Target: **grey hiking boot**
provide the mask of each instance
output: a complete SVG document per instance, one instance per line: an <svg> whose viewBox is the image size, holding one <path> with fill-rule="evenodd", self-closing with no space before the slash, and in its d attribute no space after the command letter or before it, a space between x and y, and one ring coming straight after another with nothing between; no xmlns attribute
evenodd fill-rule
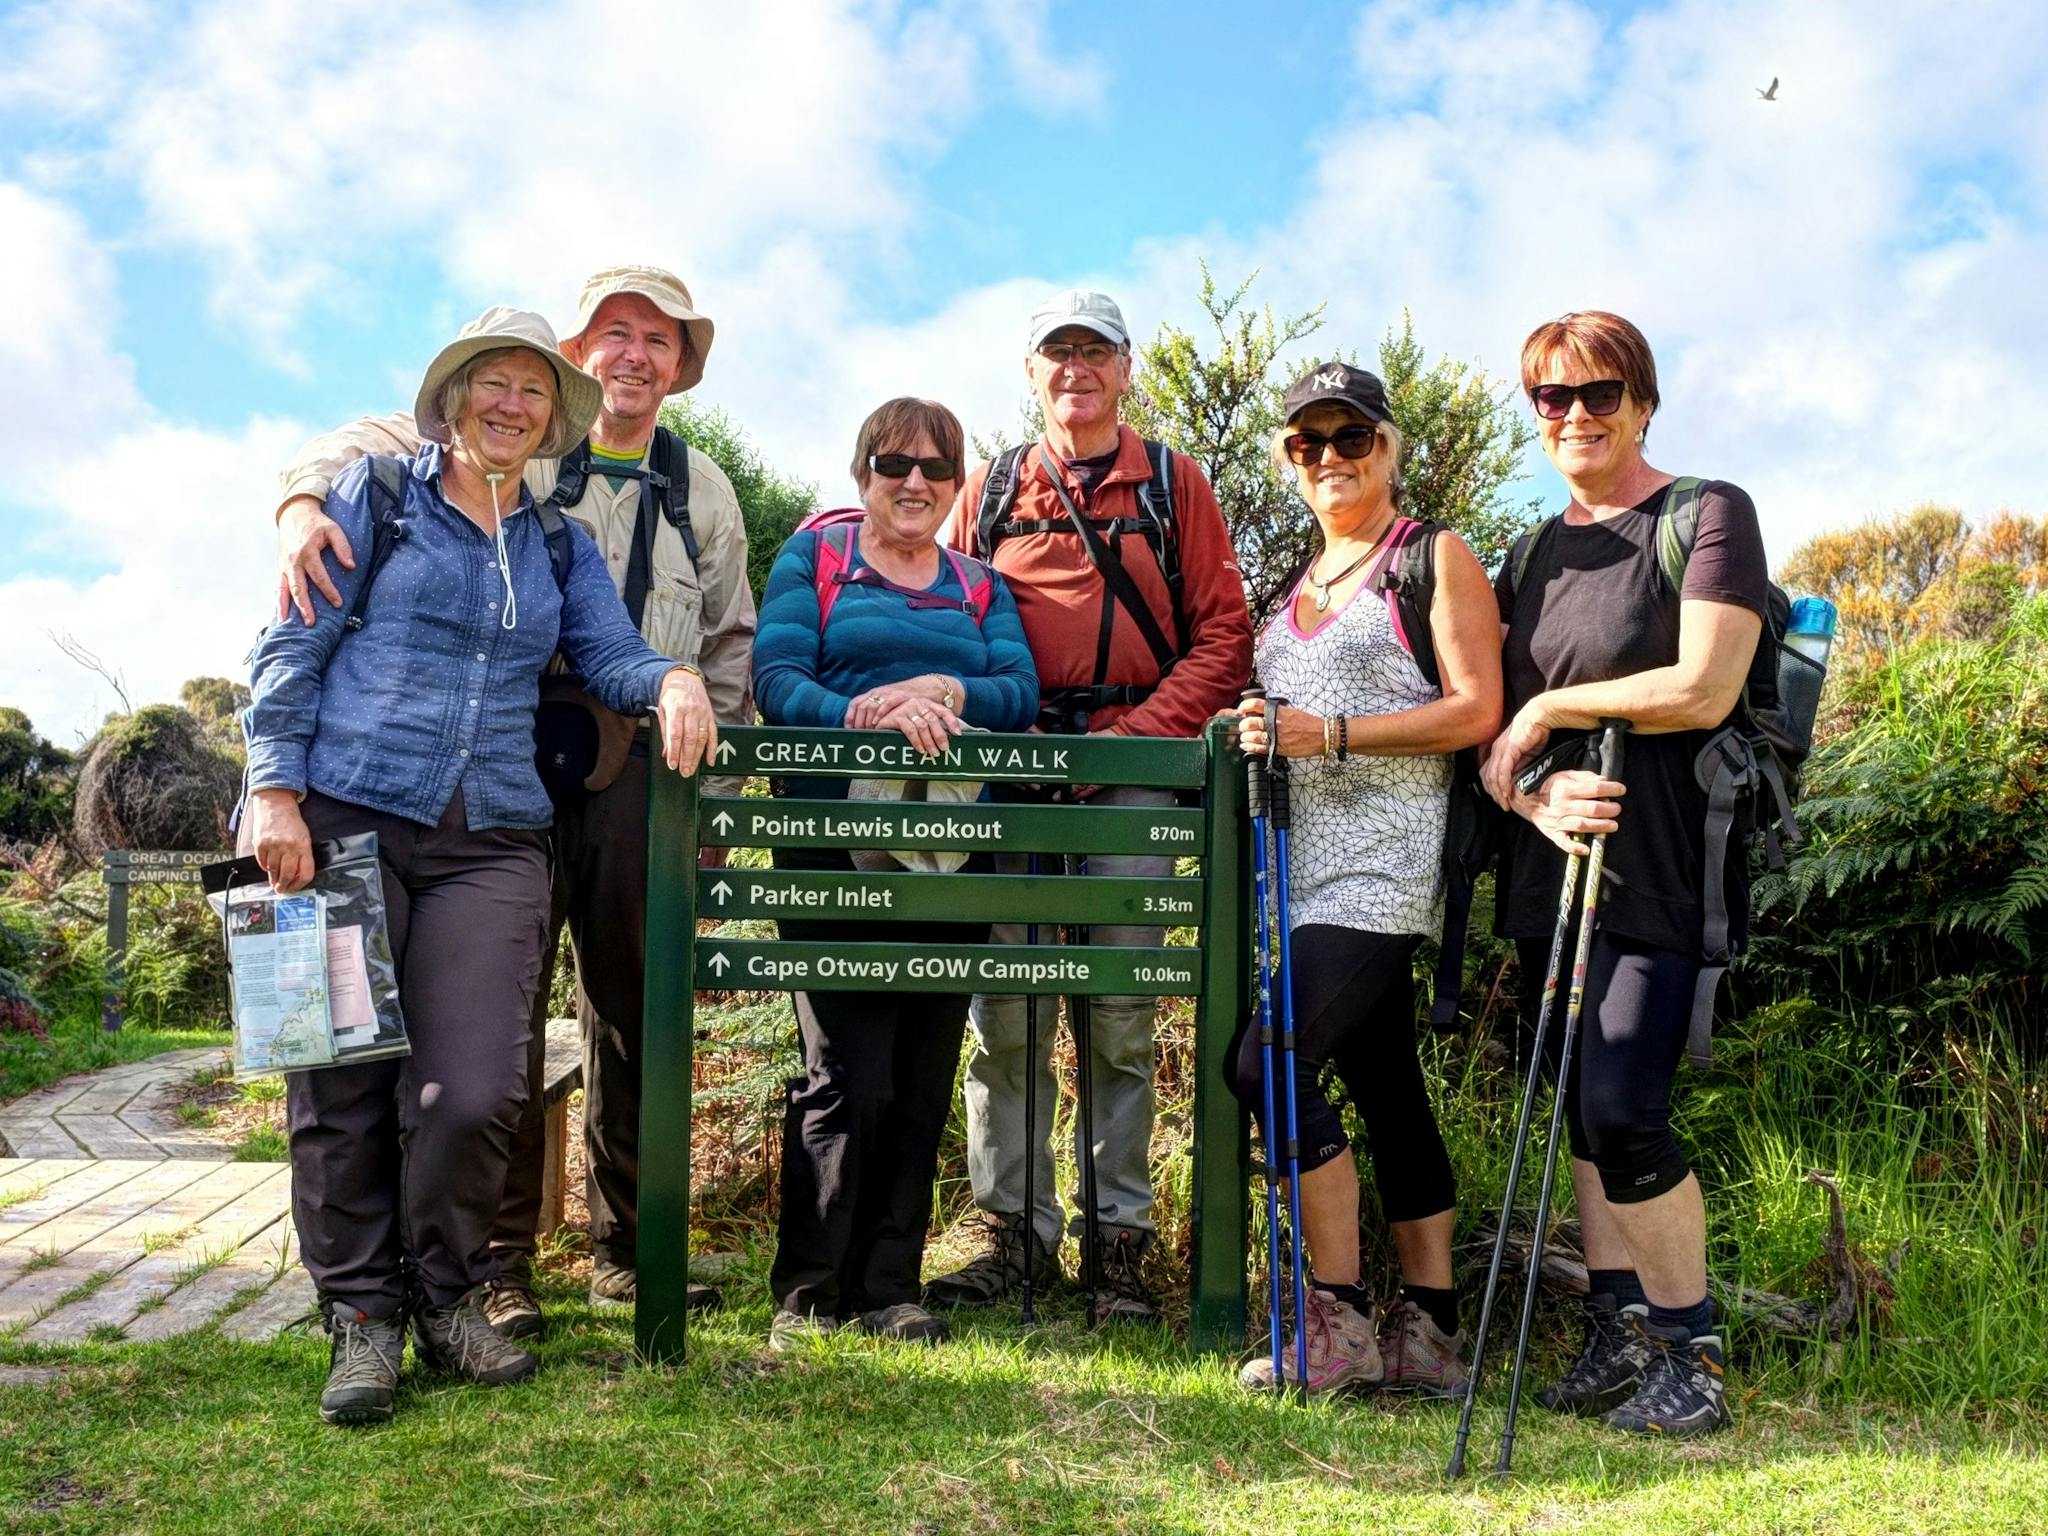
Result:
<svg viewBox="0 0 2048 1536"><path fill-rule="evenodd" d="M1631 1326L1632 1318L1647 1318L1647 1308L1639 1303L1618 1309L1613 1296L1602 1294L1588 1297L1584 1305L1585 1331L1579 1356L1563 1377L1534 1395L1537 1403L1549 1410L1592 1417L1600 1415L1628 1400L1642 1383L1652 1352Z"/></svg>
<svg viewBox="0 0 2048 1536"><path fill-rule="evenodd" d="M913 1303L900 1303L861 1314L859 1321L862 1328L873 1336L906 1342L916 1342L934 1345L950 1339L950 1325L946 1320Z"/></svg>
<svg viewBox="0 0 2048 1536"><path fill-rule="evenodd" d="M386 1422L393 1416L395 1396L404 1350L405 1336L403 1318L371 1318L355 1308L329 1303L324 1324L331 1341L330 1371L318 1407L323 1422L340 1425L360 1425Z"/></svg>
<svg viewBox="0 0 2048 1536"><path fill-rule="evenodd" d="M1725 1400L1725 1370L1722 1342L1718 1335L1692 1335L1683 1328L1668 1330L1655 1326L1645 1314L1632 1318L1635 1332L1652 1353L1640 1388L1629 1400L1602 1418L1607 1427L1638 1434L1683 1438L1708 1434L1727 1428L1732 1422Z"/></svg>
<svg viewBox="0 0 2048 1536"><path fill-rule="evenodd" d="M1447 1336L1424 1309L1404 1297L1388 1308L1383 1317L1377 1339L1384 1370L1384 1390L1413 1392L1428 1397L1452 1397L1461 1395L1469 1374L1464 1355L1466 1340L1465 1330Z"/></svg>
<svg viewBox="0 0 2048 1536"><path fill-rule="evenodd" d="M924 1286L923 1303L933 1310L992 1307L1022 1285L1027 1244L1023 1215L1002 1212L988 1216L989 1249L958 1270L934 1278ZM1027 1243L1032 1255L1031 1279L1035 1290L1042 1290L1061 1281L1056 1245L1048 1246L1039 1241L1033 1233Z"/></svg>
<svg viewBox="0 0 2048 1536"><path fill-rule="evenodd" d="M837 1332L841 1325L835 1315L819 1313L800 1313L787 1308L780 1308L772 1320L768 1341L768 1349L776 1354L787 1353Z"/></svg>
<svg viewBox="0 0 2048 1536"><path fill-rule="evenodd" d="M443 1369L482 1385L507 1385L530 1378L538 1368L537 1357L500 1335L488 1322L483 1307L484 1287L478 1286L452 1304L421 1308L413 1317L415 1355L424 1363Z"/></svg>
<svg viewBox="0 0 2048 1536"><path fill-rule="evenodd" d="M637 1300L637 1273L635 1268L596 1258L593 1264L588 1296L589 1305L601 1311L625 1311L635 1307ZM689 1281L686 1290L686 1309L693 1313L720 1310L723 1296L714 1287Z"/></svg>
<svg viewBox="0 0 2048 1536"><path fill-rule="evenodd" d="M545 1321L529 1283L501 1278L487 1283L482 1304L484 1317L502 1337L513 1341L541 1335Z"/></svg>
<svg viewBox="0 0 2048 1536"><path fill-rule="evenodd" d="M1142 1260L1153 1239L1151 1233L1136 1229L1104 1228L1102 1254L1093 1301L1096 1322L1156 1323L1159 1319L1158 1307L1142 1276Z"/></svg>
<svg viewBox="0 0 2048 1536"><path fill-rule="evenodd" d="M1351 1388L1370 1388L1382 1382L1383 1367L1370 1309L1363 1313L1326 1291L1310 1288L1306 1297L1307 1376L1299 1375L1296 1337L1287 1339L1282 1357L1283 1379L1289 1389L1304 1388L1307 1395L1319 1396ZM1241 1368L1237 1381L1249 1391L1272 1391L1275 1384L1271 1356L1264 1353Z"/></svg>

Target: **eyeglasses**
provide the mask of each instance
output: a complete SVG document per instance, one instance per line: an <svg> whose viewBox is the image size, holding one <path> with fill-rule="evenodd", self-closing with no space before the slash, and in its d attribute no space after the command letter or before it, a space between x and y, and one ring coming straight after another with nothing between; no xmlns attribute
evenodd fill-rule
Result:
<svg viewBox="0 0 2048 1536"><path fill-rule="evenodd" d="M1537 414L1547 419L1562 419L1568 415L1575 399L1582 400L1589 415L1609 416L1618 410L1627 386L1623 380L1600 380L1577 385L1550 383L1530 387L1529 394Z"/></svg>
<svg viewBox="0 0 2048 1536"><path fill-rule="evenodd" d="M1376 440L1376 427L1369 424L1344 426L1328 436L1306 431L1292 433L1285 438L1283 445L1290 461L1299 466L1308 466L1321 462L1326 447L1334 447L1341 458L1348 460L1360 460L1370 455Z"/></svg>
<svg viewBox="0 0 2048 1536"><path fill-rule="evenodd" d="M953 458L940 456L922 457L899 453L871 454L868 461L872 471L885 477L895 479L907 478L914 468L922 471L926 479L933 482L954 480L958 473L958 464Z"/></svg>
<svg viewBox="0 0 2048 1536"><path fill-rule="evenodd" d="M1121 354L1121 348L1106 342L1093 342L1077 344L1056 342L1044 342L1036 349L1038 355L1057 367L1067 366L1076 356L1090 368L1100 369Z"/></svg>

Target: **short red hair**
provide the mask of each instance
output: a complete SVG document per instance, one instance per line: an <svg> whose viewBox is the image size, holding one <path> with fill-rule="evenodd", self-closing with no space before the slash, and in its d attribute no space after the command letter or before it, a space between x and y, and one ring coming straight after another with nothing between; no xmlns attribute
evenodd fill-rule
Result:
<svg viewBox="0 0 2048 1536"><path fill-rule="evenodd" d="M1532 331L1523 345L1520 362L1521 382L1526 393L1539 381L1539 376L1560 353L1594 375L1620 376L1631 394L1654 414L1659 402L1655 363L1648 341L1633 323L1609 311L1578 311L1541 324Z"/></svg>

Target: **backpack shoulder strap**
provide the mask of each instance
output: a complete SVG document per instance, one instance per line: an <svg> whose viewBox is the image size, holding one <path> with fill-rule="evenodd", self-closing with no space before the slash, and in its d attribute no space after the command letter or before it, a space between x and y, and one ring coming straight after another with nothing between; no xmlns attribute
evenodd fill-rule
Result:
<svg viewBox="0 0 2048 1536"><path fill-rule="evenodd" d="M819 626L821 634L844 585L843 578L851 564L852 532L858 518L848 518L817 527L814 560L814 584L819 610Z"/></svg>
<svg viewBox="0 0 2048 1536"><path fill-rule="evenodd" d="M1520 536L1510 550L1507 564L1511 572L1510 593L1518 595L1525 576L1539 548L1554 528L1562 522L1562 514L1555 514Z"/></svg>
<svg viewBox="0 0 2048 1536"><path fill-rule="evenodd" d="M693 567L700 563L700 547L690 520L690 493L689 446L685 440L667 428L657 426L650 454L650 485L662 512L679 533Z"/></svg>
<svg viewBox="0 0 2048 1536"><path fill-rule="evenodd" d="M951 563L964 594L968 610L978 626L984 623L993 599L993 570L985 562L946 546L940 546Z"/></svg>
<svg viewBox="0 0 2048 1536"><path fill-rule="evenodd" d="M1444 526L1433 521L1402 518L1391 531L1392 548L1379 580L1399 642L1411 654L1427 683L1441 690L1442 685L1431 625L1431 617L1436 580L1435 543Z"/></svg>
<svg viewBox="0 0 2048 1536"><path fill-rule="evenodd" d="M1701 488L1705 482L1701 477L1680 476L1667 488L1661 510L1656 536L1658 564L1673 595L1682 595L1685 569L1697 537Z"/></svg>
<svg viewBox="0 0 2048 1536"><path fill-rule="evenodd" d="M995 549L1001 538L1000 525L1005 522L1016 502L1022 475L1029 468L1025 458L1032 445L1028 442L1005 450L992 460L983 485L975 520L975 553L984 560L993 560Z"/></svg>
<svg viewBox="0 0 2048 1536"><path fill-rule="evenodd" d="M1138 492L1138 501L1148 526L1148 537L1168 588L1177 639L1185 644L1186 632L1183 611L1183 575L1178 553L1177 518L1173 495L1173 451L1164 443L1146 439L1144 444L1151 476Z"/></svg>
<svg viewBox="0 0 2048 1536"><path fill-rule="evenodd" d="M559 592L566 595L573 556L573 535L568 521L552 497L536 505L536 514L542 528L553 577Z"/></svg>
<svg viewBox="0 0 2048 1536"><path fill-rule="evenodd" d="M546 500L548 505L558 508L573 506L581 500L591 471L590 440L586 437L562 457L558 465L556 484Z"/></svg>
<svg viewBox="0 0 2048 1536"><path fill-rule="evenodd" d="M403 517L405 481L409 472L409 461L395 456L368 454L368 505L372 532L370 556L360 583L343 620L345 630L361 630L371 589L384 564L407 533Z"/></svg>

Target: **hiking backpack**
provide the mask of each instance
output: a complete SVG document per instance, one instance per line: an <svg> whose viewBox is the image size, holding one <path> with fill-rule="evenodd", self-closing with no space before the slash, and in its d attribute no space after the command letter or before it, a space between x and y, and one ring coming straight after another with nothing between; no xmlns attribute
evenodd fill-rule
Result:
<svg viewBox="0 0 2048 1536"><path fill-rule="evenodd" d="M1792 607L1789 596L1774 583L1768 583L1764 622L1741 696L1727 723L1709 737L1694 761L1695 778L1707 796L1702 885L1702 968L1697 981L1688 1035L1688 1055L1697 1066L1710 1066L1713 1006L1719 985L1735 954L1724 886L1727 849L1739 830L1761 837L1769 869L1784 867L1784 849L1801 841L1794 810L1801 768L1810 752L1824 666L1784 643ZM1696 540L1703 478L1679 477L1666 489L1656 528L1656 562L1671 594L1682 597L1685 570ZM1559 513L1522 536L1510 554L1511 591L1519 586L1542 542L1563 519Z"/></svg>
<svg viewBox="0 0 2048 1536"><path fill-rule="evenodd" d="M1172 481L1172 454L1162 442L1142 440L1151 476L1136 488L1136 516L1107 518L1085 516L1072 501L1057 473L1048 469L1047 477L1063 505L1065 516L1051 519L1019 518L1013 514L1023 478L1029 471L1030 442L1006 449L991 462L975 513L974 550L993 565L997 547L1006 536L1034 533L1073 533L1081 537L1087 558L1102 577L1105 589L1093 684L1086 687L1057 690L1045 698L1062 717L1110 705L1134 705L1149 697L1156 686L1106 684L1115 610L1122 606L1151 650L1162 679L1178 661L1186 633ZM1122 537L1129 533L1145 538L1168 588L1174 634L1170 640L1125 569L1118 553Z"/></svg>
<svg viewBox="0 0 2048 1536"><path fill-rule="evenodd" d="M361 581L343 619L344 628L352 632L363 629L370 592L381 569L409 533L404 513L404 487L412 462L406 458L369 454L368 504L372 533L370 554ZM536 505L557 590L566 594L572 557L571 532L559 509L550 502Z"/></svg>
<svg viewBox="0 0 2048 1536"><path fill-rule="evenodd" d="M958 609L967 613L981 626L994 599L993 569L983 561L941 545L965 596L959 600L894 582L871 567L854 565L854 546L858 525L867 515L860 507L818 511L804 518L795 532L815 531L817 535L814 576L821 634L844 588L850 585L876 586L904 596L912 609Z"/></svg>
<svg viewBox="0 0 2048 1536"><path fill-rule="evenodd" d="M650 583L658 517L664 517L677 529L693 569L700 564L701 550L690 519L689 448L683 439L664 427L656 427L643 468L606 461L595 465L587 437L560 460L556 486L542 505L556 513L580 503L592 473L638 480L640 493L626 575L621 595L636 629L642 625Z"/></svg>

